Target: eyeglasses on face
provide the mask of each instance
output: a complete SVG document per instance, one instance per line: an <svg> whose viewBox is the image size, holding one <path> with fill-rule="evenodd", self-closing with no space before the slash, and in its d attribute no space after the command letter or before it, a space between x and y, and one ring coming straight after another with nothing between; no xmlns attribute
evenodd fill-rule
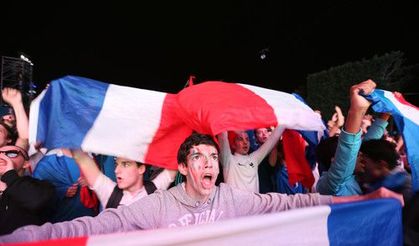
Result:
<svg viewBox="0 0 419 246"><path fill-rule="evenodd" d="M11 158L16 158L21 152L17 150L0 150L0 154L4 154L8 157Z"/></svg>

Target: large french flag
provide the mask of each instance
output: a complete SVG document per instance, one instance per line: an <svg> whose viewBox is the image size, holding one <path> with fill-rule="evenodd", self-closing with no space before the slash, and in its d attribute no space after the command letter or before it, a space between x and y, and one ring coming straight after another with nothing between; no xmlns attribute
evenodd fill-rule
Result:
<svg viewBox="0 0 419 246"><path fill-rule="evenodd" d="M367 97L369 99L373 102L372 109L377 112L387 112L392 114L395 123L404 140L407 153L407 158L411 167L412 175L412 183L414 191L419 191L419 109L415 106L406 101L400 93L395 93L388 91L376 89L372 94Z"/></svg>
<svg viewBox="0 0 419 246"><path fill-rule="evenodd" d="M40 142L47 148L80 148L86 151L115 156L120 156L162 167L173 169L177 168L176 154L181 142L194 131L206 134L215 135L227 130L251 129L281 124L291 129L323 131L324 127L319 116L303 103L290 94L248 85L213 81L191 86L175 94L140 89L109 84L85 78L73 76L67 76L52 82L47 90L41 93L31 104L30 119L30 142Z"/></svg>
<svg viewBox="0 0 419 246"><path fill-rule="evenodd" d="M362 202L297 209L279 213L248 217L189 227L141 231L77 238L27 243L23 245L81 245L115 245L116 241L120 246L130 245L224 245L228 246L235 245L352 245L390 245L394 246L403 244L402 230L401 207L399 201L391 199L381 199Z"/></svg>

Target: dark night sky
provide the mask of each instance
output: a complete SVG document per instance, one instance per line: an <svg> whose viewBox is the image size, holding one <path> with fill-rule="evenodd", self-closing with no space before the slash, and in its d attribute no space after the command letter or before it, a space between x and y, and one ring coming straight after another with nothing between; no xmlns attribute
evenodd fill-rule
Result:
<svg viewBox="0 0 419 246"><path fill-rule="evenodd" d="M419 63L418 47L419 43L419 22L416 17L419 9L414 3L401 3L386 1L371 1L362 4L351 1L259 1L226 1L194 1L180 3L176 1L156 1L146 3L142 1L125 3L75 4L71 1L42 7L33 2L25 4L18 2L1 3L1 16L0 55L16 56L21 50L30 56L35 65L34 79L39 85L68 74L83 76L111 83L169 92L176 92L182 88L190 74L196 75L198 80L223 80L258 85L280 90L291 91L304 82L307 74L320 71L346 62L359 60L397 50L404 52L408 64ZM258 52L269 47L268 59L260 60Z"/></svg>

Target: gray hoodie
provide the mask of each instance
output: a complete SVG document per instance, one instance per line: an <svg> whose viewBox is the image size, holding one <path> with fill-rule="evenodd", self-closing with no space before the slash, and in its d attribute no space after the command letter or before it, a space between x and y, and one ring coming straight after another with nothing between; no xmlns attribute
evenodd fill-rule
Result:
<svg viewBox="0 0 419 246"><path fill-rule="evenodd" d="M186 194L183 183L166 191L160 190L128 206L115 209L107 209L96 217L82 217L71 221L53 224L47 223L41 226L28 226L20 228L6 236L0 237L0 242L12 242L42 240L70 237L75 237L138 230L184 226L209 223L216 221L230 219L250 215L255 215L282 211L297 208L328 204L332 202L331 196L325 196L317 194L299 194L292 196L276 193L260 194L239 190L222 183L219 187L215 187L207 202L203 203L194 200Z"/></svg>

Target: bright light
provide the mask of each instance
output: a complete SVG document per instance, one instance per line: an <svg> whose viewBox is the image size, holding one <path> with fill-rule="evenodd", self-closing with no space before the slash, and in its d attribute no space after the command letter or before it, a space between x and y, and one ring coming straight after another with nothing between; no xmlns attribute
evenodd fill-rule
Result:
<svg viewBox="0 0 419 246"><path fill-rule="evenodd" d="M30 64L32 67L34 65L29 59L22 54L20 55L20 59L21 59L26 62Z"/></svg>

